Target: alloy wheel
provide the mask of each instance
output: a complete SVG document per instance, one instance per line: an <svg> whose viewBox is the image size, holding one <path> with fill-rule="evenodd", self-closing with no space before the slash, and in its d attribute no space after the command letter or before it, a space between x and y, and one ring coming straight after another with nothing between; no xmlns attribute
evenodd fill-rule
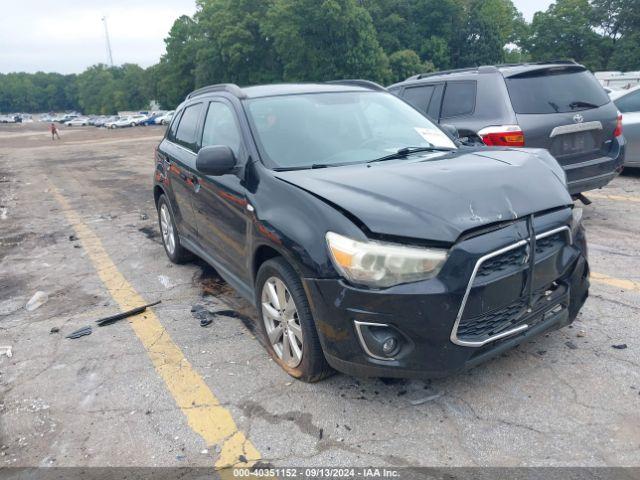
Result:
<svg viewBox="0 0 640 480"><path fill-rule="evenodd" d="M176 244L171 216L167 206L164 202L160 209L160 223L163 240L165 246L170 255L174 254Z"/></svg>
<svg viewBox="0 0 640 480"><path fill-rule="evenodd" d="M303 336L298 313L293 297L284 283L279 277L271 276L263 285L261 297L262 316L268 339L277 355L288 367L295 368L301 363L303 351Z"/></svg>

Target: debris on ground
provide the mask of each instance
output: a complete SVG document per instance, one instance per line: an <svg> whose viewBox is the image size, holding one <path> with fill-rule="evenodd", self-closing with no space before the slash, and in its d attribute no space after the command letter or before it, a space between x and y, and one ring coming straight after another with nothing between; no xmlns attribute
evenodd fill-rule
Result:
<svg viewBox="0 0 640 480"><path fill-rule="evenodd" d="M162 284L165 289L170 289L174 287L175 286L171 281L169 277L165 275L159 275L158 277L158 281Z"/></svg>
<svg viewBox="0 0 640 480"><path fill-rule="evenodd" d="M52 327L50 330L50 334L57 333L60 331L59 327Z"/></svg>
<svg viewBox="0 0 640 480"><path fill-rule="evenodd" d="M568 348L574 350L578 348L578 346L574 343L572 341L568 341L564 343Z"/></svg>
<svg viewBox="0 0 640 480"><path fill-rule="evenodd" d="M78 240L78 237L72 234L73 235L69 235L69 238L68 236L69 241L73 242Z"/></svg>
<svg viewBox="0 0 640 480"><path fill-rule="evenodd" d="M9 358L13 357L12 356L12 347L10 346L0 346L0 356L5 355Z"/></svg>
<svg viewBox="0 0 640 480"><path fill-rule="evenodd" d="M192 305L191 312L193 317L199 320L202 327L205 327L209 325L215 320L217 316L224 316L228 317L242 319L244 324L245 317L237 312L233 310L220 310L214 311L210 310L205 306L200 304Z"/></svg>
<svg viewBox="0 0 640 480"><path fill-rule="evenodd" d="M585 330L581 330L575 335L578 337L584 337L586 336L586 332Z"/></svg>
<svg viewBox="0 0 640 480"><path fill-rule="evenodd" d="M548 352L545 350L539 350L538 349L537 354L541 356L546 354Z"/></svg>
<svg viewBox="0 0 640 480"><path fill-rule="evenodd" d="M71 339L75 339L79 338L83 336L90 335L92 332L92 327L90 326L85 326L73 332L66 336L66 338Z"/></svg>
<svg viewBox="0 0 640 480"><path fill-rule="evenodd" d="M412 400L410 402L411 405L416 406L432 401L442 396L444 394L440 393L439 393L418 399Z"/></svg>
<svg viewBox="0 0 640 480"><path fill-rule="evenodd" d="M36 292L27 303L24 308L28 311L33 311L35 310L48 301L48 294L42 291L36 291Z"/></svg>
<svg viewBox="0 0 640 480"><path fill-rule="evenodd" d="M627 344L614 344L616 345L611 345L612 348L622 350L627 348Z"/></svg>
<svg viewBox="0 0 640 480"><path fill-rule="evenodd" d="M140 220L147 220L149 218L147 214L143 212L141 213L140 214Z"/></svg>
<svg viewBox="0 0 640 480"><path fill-rule="evenodd" d="M154 306L162 302L159 300L124 312L123 312L97 320L96 322L100 327L108 325L120 320L143 312L149 307Z"/></svg>

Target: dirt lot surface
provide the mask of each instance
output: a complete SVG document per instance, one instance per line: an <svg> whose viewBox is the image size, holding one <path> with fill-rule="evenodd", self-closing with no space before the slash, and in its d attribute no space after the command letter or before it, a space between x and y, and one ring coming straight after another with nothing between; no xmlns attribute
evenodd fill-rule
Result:
<svg viewBox="0 0 640 480"><path fill-rule="evenodd" d="M51 142L46 124L0 125L0 347L12 346L12 357L0 353L0 466L223 466L261 459L274 465L505 466L571 466L640 465L640 175L622 175L606 188L588 196L594 201L585 210L593 275L591 295L574 326L541 337L464 374L436 381L387 381L338 375L312 386L291 379L272 362L253 334L254 311L201 262L177 267L168 261L161 246L152 194L153 150L164 131L159 127L133 128L111 131L89 127L61 128L61 141ZM143 314L105 327L96 327L93 320L154 299L163 302ZM233 309L237 315L217 317L209 327L201 328L193 305ZM93 323L92 335L69 341L64 335ZM38 290L49 299L31 312L24 306Z"/></svg>

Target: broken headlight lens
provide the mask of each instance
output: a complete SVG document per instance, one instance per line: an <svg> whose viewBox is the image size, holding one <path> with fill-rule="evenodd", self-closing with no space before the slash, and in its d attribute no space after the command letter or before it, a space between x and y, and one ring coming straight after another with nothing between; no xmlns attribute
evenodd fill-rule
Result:
<svg viewBox="0 0 640 480"><path fill-rule="evenodd" d="M346 279L355 284L366 285L372 287L389 287L394 285L428 279L436 276L447 258L447 250L430 248L404 246L397 244L369 241L359 241L331 232L327 232L326 239L334 266Z"/></svg>
<svg viewBox="0 0 640 480"><path fill-rule="evenodd" d="M572 234L574 238L578 230L582 225L583 209L579 207L574 207L572 210L572 215L571 228Z"/></svg>

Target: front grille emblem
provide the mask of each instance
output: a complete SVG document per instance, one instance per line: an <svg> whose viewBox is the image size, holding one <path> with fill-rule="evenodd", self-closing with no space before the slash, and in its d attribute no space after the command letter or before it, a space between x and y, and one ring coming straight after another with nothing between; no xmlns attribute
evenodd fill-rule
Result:
<svg viewBox="0 0 640 480"><path fill-rule="evenodd" d="M575 123L582 123L584 121L584 117L580 114L577 114L573 116L573 119Z"/></svg>

